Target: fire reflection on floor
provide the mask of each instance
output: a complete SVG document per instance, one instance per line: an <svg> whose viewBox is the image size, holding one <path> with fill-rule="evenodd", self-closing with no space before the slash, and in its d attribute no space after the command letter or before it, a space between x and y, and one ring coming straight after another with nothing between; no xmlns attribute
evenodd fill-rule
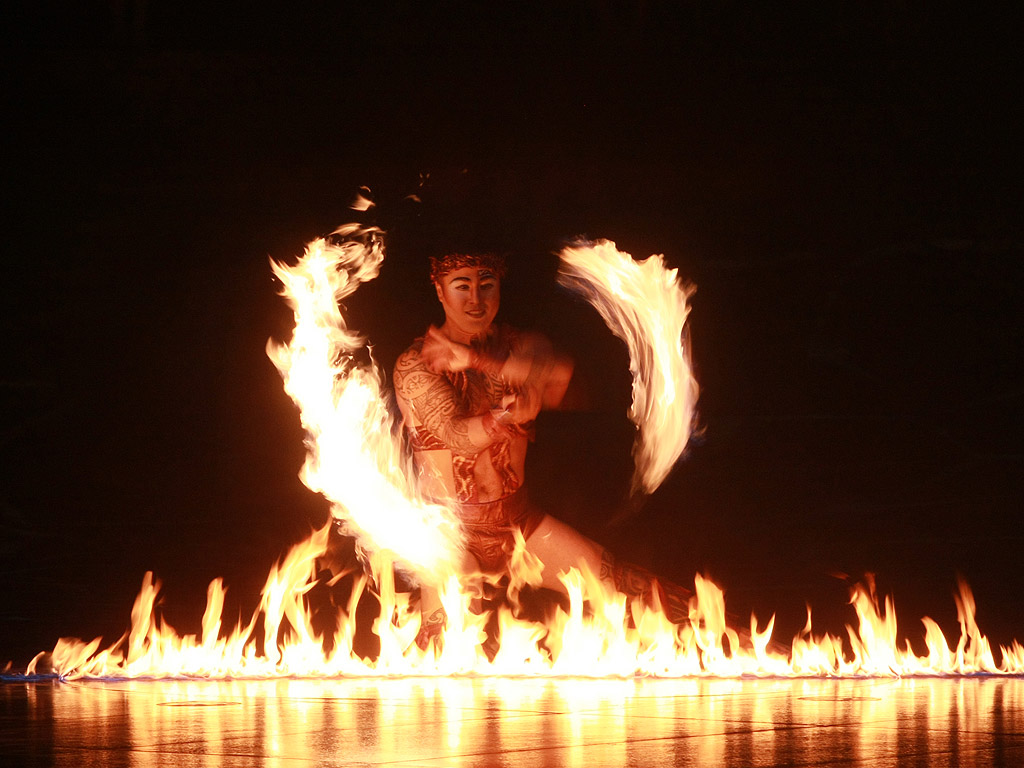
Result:
<svg viewBox="0 0 1024 768"><path fill-rule="evenodd" d="M80 766L118 763L136 766L333 765L752 765L906 764L973 766L1019 764L1024 760L1024 678L974 677L834 680L810 679L532 679L434 678L200 681L8 682L0 684L3 728L0 743L6 764Z"/></svg>

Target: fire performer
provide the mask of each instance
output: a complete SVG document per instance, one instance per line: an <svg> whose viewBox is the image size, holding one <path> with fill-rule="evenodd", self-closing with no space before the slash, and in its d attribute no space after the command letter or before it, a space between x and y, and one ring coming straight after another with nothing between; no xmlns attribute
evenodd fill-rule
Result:
<svg viewBox="0 0 1024 768"><path fill-rule="evenodd" d="M424 495L449 506L462 521L467 545L459 571L467 577L477 573L495 576L507 571L517 528L525 539L526 550L543 562L542 587L565 593L558 574L583 565L620 593L653 605L655 593L673 624L687 621L689 590L659 580L645 569L617 560L607 549L529 503L524 474L526 453L539 410L559 406L574 371L572 361L555 351L547 338L496 323L505 264L499 256L488 252L470 252L431 257L431 279L446 318L440 328L432 326L398 358L394 372L395 389ZM435 587L423 584L421 595L422 626L417 641L423 648L443 629L447 618Z"/></svg>

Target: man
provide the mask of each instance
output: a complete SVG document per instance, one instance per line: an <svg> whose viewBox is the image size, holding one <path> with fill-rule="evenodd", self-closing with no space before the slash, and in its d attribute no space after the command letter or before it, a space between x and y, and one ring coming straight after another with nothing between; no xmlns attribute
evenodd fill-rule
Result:
<svg viewBox="0 0 1024 768"><path fill-rule="evenodd" d="M505 269L502 259L491 253L454 253L431 259L431 278L446 318L440 328L432 327L398 358L394 372L395 389L424 495L450 506L463 524L467 547L460 570L466 576L476 573L499 575L507 570L517 528L523 534L527 550L544 564L542 587L565 592L558 574L583 564L611 586L631 597L640 596L650 603L656 591L673 622L686 620L688 591L658 583L648 571L615 560L603 547L530 504L525 485L525 458L538 410L559 405L572 378L572 361L556 353L543 335L525 333L494 322L500 305L500 288ZM422 627L417 642L423 647L443 628L446 618L435 589L425 584L421 594Z"/></svg>

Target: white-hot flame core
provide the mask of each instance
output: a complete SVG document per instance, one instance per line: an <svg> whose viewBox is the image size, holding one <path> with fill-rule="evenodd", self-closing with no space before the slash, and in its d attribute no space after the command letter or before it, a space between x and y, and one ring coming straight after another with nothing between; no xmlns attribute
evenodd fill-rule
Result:
<svg viewBox="0 0 1024 768"><path fill-rule="evenodd" d="M393 429L393 418L381 394L381 379L375 365L356 361L360 351L368 357L365 338L348 328L338 303L355 291L360 284L376 277L385 254L380 231L348 225L334 232L331 239L314 240L294 267L272 262L272 269L283 285L282 294L294 311L295 329L288 345L268 344L268 354L281 373L286 390L299 407L303 426L307 433L307 458L300 476L305 484L332 502L332 514L344 523L365 551L387 550L402 567L442 582L458 560L462 536L457 519L445 508L425 502L416 495L414 476Z"/></svg>
<svg viewBox="0 0 1024 768"><path fill-rule="evenodd" d="M693 290L679 279L677 270L667 268L661 254L638 261L618 250L613 242L600 240L592 243L579 243L561 250L560 282L585 297L599 312L612 332L627 344L633 381L630 417L639 431L634 449L634 489L650 494L662 483L686 447L694 424L696 403L699 389L692 372L689 347L684 334L689 309L687 301Z"/></svg>
<svg viewBox="0 0 1024 768"><path fill-rule="evenodd" d="M362 336L348 329L337 303L377 273L384 255L378 231L351 226L338 230L332 240L313 241L296 267L273 265L295 314L295 330L290 343L268 349L300 411L309 449L302 479L332 502L332 511L359 540L373 576L381 611L371 625L381 648L374 659L356 653L356 607L370 580L362 572L354 578L345 609L338 609L333 627L321 634L324 611L315 612L310 601L332 526L328 524L294 547L269 573L260 603L247 624L223 632L224 587L218 578L210 584L200 637L179 634L156 613L159 584L147 573L133 609L131 629L111 647L66 637L28 666L29 675L49 664L61 677L211 677L439 675L710 676L870 676L974 674L1024 674L1024 648L1015 640L996 663L989 641L976 626L973 596L964 584L957 599L960 635L954 651L935 622L924 618L926 654L919 656L897 640L895 611L889 599L881 606L872 581L853 590L851 601L857 620L847 628L847 638L812 635L811 616L786 657L770 642L774 616L762 631L752 616L748 635L728 626L723 591L698 574L686 624L673 626L660 609L615 593L583 567L560 575L570 600L567 609L553 603L542 620L527 620L521 610L523 591L540 584L543 564L527 552L521 535L512 554L506 601L493 616L474 607L475 596L451 569L461 546L459 525L448 510L418 500L411 467L403 458L372 362L358 363L359 352L369 358ZM658 257L637 263L607 242L568 250L563 256L576 287L600 297L598 307L630 343L634 366L635 418L642 434L643 487L654 488L680 454L691 424L696 390L680 340L686 313L686 292ZM409 593L396 592L394 575L395 562L437 584L450 621L440 638L423 650L415 643L421 620ZM659 452L660 440L671 445L666 455Z"/></svg>

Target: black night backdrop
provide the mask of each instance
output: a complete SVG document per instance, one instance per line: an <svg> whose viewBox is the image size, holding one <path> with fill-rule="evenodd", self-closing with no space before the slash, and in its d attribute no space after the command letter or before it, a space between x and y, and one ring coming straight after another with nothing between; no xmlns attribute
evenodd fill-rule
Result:
<svg viewBox="0 0 1024 768"><path fill-rule="evenodd" d="M295 259L307 241L355 217L348 206L363 184L373 191L376 221L390 233L383 274L349 301L351 323L367 334L386 370L407 342L439 317L424 263L436 230L453 222L506 248L512 264L502 311L507 320L544 330L578 361L578 409L543 415L530 469L533 494L552 512L625 556L683 584L707 572L738 614L778 615L778 638L786 641L802 627L809 602L819 631L843 632L849 581L875 572L920 653L923 614L958 636L953 592L961 574L976 591L979 624L996 643L1024 637L1022 545L1022 255L1017 47L1009 20L944 4L806 3L773 10L746 3L568 2L529 12L497 3L218 4L100 1L20 3L4 11L4 287L0 394L0 663L19 668L63 634L114 641L128 625L131 603L146 570L164 581L163 614L182 632L197 632L210 579L226 579L229 617L252 610L270 564L326 519L326 504L297 480L304 452L297 414L264 350L268 338L286 340L290 320L267 261ZM638 258L659 252L697 287L691 317L703 433L665 484L643 505L625 514L631 468L627 355L593 310L556 288L554 251L574 235L611 239Z"/></svg>

